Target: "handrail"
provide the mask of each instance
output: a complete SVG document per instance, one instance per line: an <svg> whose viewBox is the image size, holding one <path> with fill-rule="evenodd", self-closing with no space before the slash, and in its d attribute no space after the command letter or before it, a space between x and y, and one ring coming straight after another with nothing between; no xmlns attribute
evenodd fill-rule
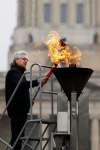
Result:
<svg viewBox="0 0 100 150"><path fill-rule="evenodd" d="M50 94L50 91L47 91L43 92L42 89L42 83L41 85L42 81L41 79L42 77L42 68L51 68L51 67L39 65L40 64L32 64L30 68L30 71L28 72L24 72L14 90L10 98L9 99L5 109L4 110L1 116L0 115L0 120L1 120L6 111L12 100L16 92L17 91L20 84L22 80L25 75L26 74L30 74L30 117L28 121L27 120L23 127L16 140L13 146L12 146L9 144L4 140L0 137L0 141L8 147L9 147L9 149L13 150L13 149L17 143L17 142L21 136L21 134L25 128L28 122L29 123L30 121L34 122L33 118L32 109L33 105L32 107L32 99L33 101L32 92L32 70L34 66L38 66L39 72L39 77L38 77L40 81L38 82L40 82L39 87L39 95L40 93L39 97L41 98L41 94L44 93ZM42 149L42 129L40 126L41 130L40 128L41 132L40 130L41 133L40 134L40 149ZM42 102L40 99L40 118L42 118ZM56 94L57 96L57 93L52 91L51 90L51 94ZM41 120L40 119L40 124L42 124ZM25 145L27 142L26 140Z"/></svg>
<svg viewBox="0 0 100 150"><path fill-rule="evenodd" d="M34 66L38 66L39 70L39 80L41 77L41 66L39 64L35 63L36 64L32 64L30 68L30 119L32 119L32 99L33 101L32 92L32 69ZM39 85L40 89L41 91L41 80ZM41 114L41 110L40 109L40 114ZM41 115L40 115L40 116L41 116Z"/></svg>
<svg viewBox="0 0 100 150"><path fill-rule="evenodd" d="M42 73L42 68L45 68L52 69L52 67L44 65L42 65L35 63L36 64L32 64L30 68L30 119L32 119L32 108L33 102L38 94L39 92L40 96L42 92L43 94L42 90L42 86L43 86L41 78L42 78L42 74L41 71ZM39 68L39 75L40 83L37 90L36 91L34 96L32 98L32 70L34 66L38 66ZM54 95L53 90L53 83L52 82L54 81L51 80L51 97L52 95L51 100L51 105L52 109L51 107L52 116L54 114L53 105L53 93ZM40 119L42 116L42 111L41 106L42 108L41 103L41 99L40 102L40 106L39 104L40 108Z"/></svg>

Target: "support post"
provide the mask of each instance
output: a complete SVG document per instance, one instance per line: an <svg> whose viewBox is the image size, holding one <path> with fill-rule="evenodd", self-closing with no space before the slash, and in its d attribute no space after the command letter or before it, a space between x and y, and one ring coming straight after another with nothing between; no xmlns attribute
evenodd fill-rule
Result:
<svg viewBox="0 0 100 150"><path fill-rule="evenodd" d="M70 149L73 150L78 150L78 104L77 93L76 92L72 92L71 94L70 109Z"/></svg>

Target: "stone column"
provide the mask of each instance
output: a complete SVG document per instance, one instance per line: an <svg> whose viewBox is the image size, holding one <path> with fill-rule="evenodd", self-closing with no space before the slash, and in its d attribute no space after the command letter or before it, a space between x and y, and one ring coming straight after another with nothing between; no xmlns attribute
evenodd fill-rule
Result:
<svg viewBox="0 0 100 150"><path fill-rule="evenodd" d="M25 0L25 26L29 26L28 27L32 26L32 0Z"/></svg>
<svg viewBox="0 0 100 150"><path fill-rule="evenodd" d="M69 21L68 19L69 23L69 26L74 26L76 21L76 11L75 7L76 5L76 1L75 0L71 0L68 2L69 6L69 11L68 9L69 13Z"/></svg>
<svg viewBox="0 0 100 150"><path fill-rule="evenodd" d="M96 18L96 27L100 27L100 0L95 0L95 6Z"/></svg>
<svg viewBox="0 0 100 150"><path fill-rule="evenodd" d="M91 25L94 26L95 26L96 22L96 15L95 8L96 10L95 5L95 0L91 0Z"/></svg>
<svg viewBox="0 0 100 150"><path fill-rule="evenodd" d="M17 17L17 26L20 27L24 26L25 20L25 11L24 6L25 6L24 2L26 1L22 0L18 0L17 11L18 12Z"/></svg>
<svg viewBox="0 0 100 150"><path fill-rule="evenodd" d="M36 11L37 9L36 0L32 0L32 27L37 26L36 23L36 18L37 12Z"/></svg>
<svg viewBox="0 0 100 150"><path fill-rule="evenodd" d="M93 118L95 119L92 119L91 124L91 150L100 150L99 145L99 122L97 118Z"/></svg>
<svg viewBox="0 0 100 150"><path fill-rule="evenodd" d="M36 17L37 21L37 27L39 27L43 26L43 0L36 0L36 4L37 8L35 16L36 15L37 15L37 19Z"/></svg>
<svg viewBox="0 0 100 150"><path fill-rule="evenodd" d="M90 27L91 22L90 19L91 12L90 7L91 3L90 0L85 0L84 5L84 9L83 7L84 11L84 25L88 27Z"/></svg>
<svg viewBox="0 0 100 150"><path fill-rule="evenodd" d="M58 27L59 23L59 5L60 1L58 0L52 0L51 4L52 6L52 12L51 23L54 28L57 27Z"/></svg>

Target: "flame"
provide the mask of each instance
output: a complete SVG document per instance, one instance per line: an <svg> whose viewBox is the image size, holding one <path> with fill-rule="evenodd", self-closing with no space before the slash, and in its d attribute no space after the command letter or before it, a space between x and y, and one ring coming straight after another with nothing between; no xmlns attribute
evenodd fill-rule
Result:
<svg viewBox="0 0 100 150"><path fill-rule="evenodd" d="M46 43L48 47L49 50L48 55L51 60L51 61L53 64L57 64L57 65L62 63L62 61L64 65L67 66L71 64L74 64L79 65L80 63L81 54L80 50L76 47L72 47L69 43L64 43L62 44L61 38L59 34L60 33L55 32L57 31L53 31L48 34L48 39Z"/></svg>
<svg viewBox="0 0 100 150"><path fill-rule="evenodd" d="M56 63L60 63L58 62L59 58L58 60L58 55L59 43L60 37L58 33L54 31L50 32L48 35L48 39L47 43L49 51L48 54L49 58L50 56L51 62L55 64Z"/></svg>
<svg viewBox="0 0 100 150"><path fill-rule="evenodd" d="M82 54L81 53L79 49L80 48L74 47L73 47L70 58L69 63L70 64L76 64L76 66L79 66L80 64Z"/></svg>

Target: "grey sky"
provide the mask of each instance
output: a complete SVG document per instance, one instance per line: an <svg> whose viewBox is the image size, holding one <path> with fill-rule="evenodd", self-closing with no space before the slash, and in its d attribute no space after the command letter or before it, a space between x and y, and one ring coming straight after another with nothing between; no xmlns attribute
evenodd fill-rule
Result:
<svg viewBox="0 0 100 150"><path fill-rule="evenodd" d="M10 47L12 40L11 42L11 37L14 29L16 26L16 1L18 0L0 0L0 71L6 71L7 69L7 53L9 49L9 45Z"/></svg>

